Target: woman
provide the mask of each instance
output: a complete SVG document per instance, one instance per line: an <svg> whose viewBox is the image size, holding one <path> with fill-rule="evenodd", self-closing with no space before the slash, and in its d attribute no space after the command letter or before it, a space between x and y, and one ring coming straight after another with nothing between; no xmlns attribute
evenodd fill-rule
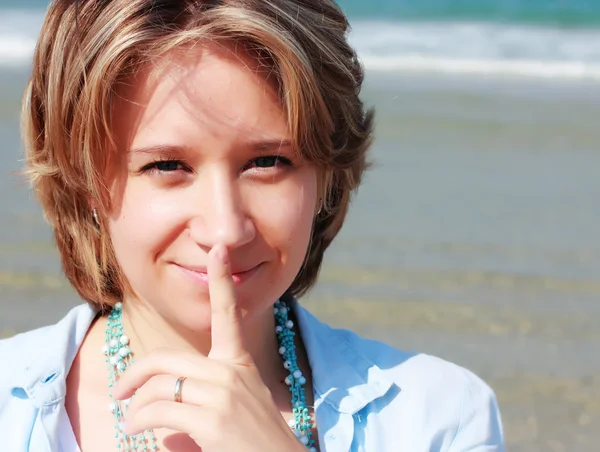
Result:
<svg viewBox="0 0 600 452"><path fill-rule="evenodd" d="M87 303L75 308L59 323L0 342L0 351L7 364L0 377L0 444L5 451L72 451L147 450L174 451L503 451L502 431L495 396L485 384L470 372L434 357L408 354L320 323L295 301L315 283L325 251L342 226L351 195L360 183L371 138L373 118L358 99L363 72L345 38L348 22L332 0L56 0L51 4L39 40L24 103L23 124L29 175L54 232L66 277Z"/></svg>

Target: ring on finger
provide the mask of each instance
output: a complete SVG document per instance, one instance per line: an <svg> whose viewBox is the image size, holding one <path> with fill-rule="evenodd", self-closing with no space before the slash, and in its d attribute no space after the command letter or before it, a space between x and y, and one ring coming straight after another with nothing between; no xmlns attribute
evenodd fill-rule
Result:
<svg viewBox="0 0 600 452"><path fill-rule="evenodd" d="M176 403L182 403L182 388L183 384L186 379L186 377L179 377L175 383L174 398L173 398Z"/></svg>

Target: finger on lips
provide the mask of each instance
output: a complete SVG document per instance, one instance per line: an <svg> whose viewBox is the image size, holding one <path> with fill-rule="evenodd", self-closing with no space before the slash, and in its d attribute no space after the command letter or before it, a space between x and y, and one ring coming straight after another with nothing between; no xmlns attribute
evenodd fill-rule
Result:
<svg viewBox="0 0 600 452"><path fill-rule="evenodd" d="M232 390L239 382L240 375L236 365L252 368L252 359L244 344L240 310L237 301L236 291L231 272L227 247L217 244L210 252L208 262L209 293L211 309L211 349L208 357L188 352L158 349L141 359L123 373L112 392L116 400L131 399L127 411L125 426L128 435L132 435L150 429L164 427L187 432L198 431L198 414L212 412L213 408L231 405ZM175 403L174 398L176 381L180 377L186 377L182 390L182 403Z"/></svg>
<svg viewBox="0 0 600 452"><path fill-rule="evenodd" d="M209 293L211 308L211 350L208 357L217 359L230 360L242 364L251 361L249 355L244 346L240 309L238 305L235 285L232 278L228 252L226 247L220 244L214 246L209 253L208 273L209 285Z"/></svg>

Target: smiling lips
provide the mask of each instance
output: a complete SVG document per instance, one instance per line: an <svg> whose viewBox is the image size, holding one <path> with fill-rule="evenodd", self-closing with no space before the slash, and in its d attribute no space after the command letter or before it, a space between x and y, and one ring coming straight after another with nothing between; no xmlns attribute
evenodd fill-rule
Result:
<svg viewBox="0 0 600 452"><path fill-rule="evenodd" d="M183 273L189 277L191 277L194 281L199 282L207 286L209 280L206 268L195 268L187 267L183 265L175 264ZM241 271L237 271L232 273L232 280L236 286L241 284L251 278L259 269L262 265L262 263L247 270Z"/></svg>

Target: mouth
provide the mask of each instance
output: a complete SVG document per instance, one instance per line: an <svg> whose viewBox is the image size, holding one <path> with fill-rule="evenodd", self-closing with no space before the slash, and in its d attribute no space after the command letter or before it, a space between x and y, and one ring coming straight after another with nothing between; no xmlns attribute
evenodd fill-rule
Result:
<svg viewBox="0 0 600 452"><path fill-rule="evenodd" d="M178 264L174 264L182 273L196 282L208 286L209 280L208 274L206 268L194 268ZM232 277L233 283L237 286L242 284L252 278L259 270L264 265L261 263L249 269L240 271L232 272Z"/></svg>

